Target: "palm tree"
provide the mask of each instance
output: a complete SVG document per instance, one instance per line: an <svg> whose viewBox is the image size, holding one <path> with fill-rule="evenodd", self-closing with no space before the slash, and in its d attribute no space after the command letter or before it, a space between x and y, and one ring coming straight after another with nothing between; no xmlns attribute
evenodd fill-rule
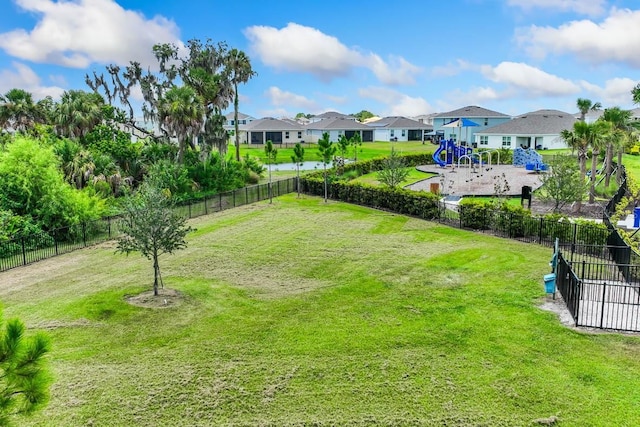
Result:
<svg viewBox="0 0 640 427"><path fill-rule="evenodd" d="M96 93L90 93L79 90L70 90L63 93L60 103L57 106L54 115L54 119L58 133L64 136L75 138L82 138L92 130L97 125L103 121L103 108L105 105L103 97Z"/></svg>
<svg viewBox="0 0 640 427"><path fill-rule="evenodd" d="M609 187L610 183L610 177L613 172L613 153L616 149L618 156L618 168L621 164L625 141L628 139L628 135L632 128L632 113L628 110L623 110L617 106L603 110L602 120L612 124L612 130L609 135L610 142L607 148L607 163L606 170L605 187ZM618 171L621 173L620 167Z"/></svg>
<svg viewBox="0 0 640 427"><path fill-rule="evenodd" d="M177 86L168 90L159 101L158 106L158 119L161 125L165 126L170 135L176 137L178 141L178 162L182 163L184 159L185 144L189 138L195 138L198 134L203 124L205 111L202 99L196 93L190 86Z"/></svg>
<svg viewBox="0 0 640 427"><path fill-rule="evenodd" d="M300 143L296 143L293 149L293 154L291 157L292 162L296 164L297 178L297 197L300 198L300 166L304 161L304 155L305 149Z"/></svg>
<svg viewBox="0 0 640 427"><path fill-rule="evenodd" d="M631 91L632 97L634 104L640 104L640 83L638 83Z"/></svg>
<svg viewBox="0 0 640 427"><path fill-rule="evenodd" d="M583 122L574 122L574 130L565 130L561 131L560 135L561 137L573 151L576 151L578 156L578 162L580 167L580 171L583 182L586 175L586 153L588 145L585 142L581 137L582 131L578 128L580 128L579 123L587 125Z"/></svg>
<svg viewBox="0 0 640 427"><path fill-rule="evenodd" d="M233 48L228 55L228 66L231 73L230 80L234 88L234 121L236 156L236 161L240 161L240 142L239 135L238 112L238 102L239 104L238 87L238 83L245 83L256 74L252 69L250 61L244 52Z"/></svg>
<svg viewBox="0 0 640 427"><path fill-rule="evenodd" d="M576 102L577 107L579 110L581 115L580 120L585 121L586 114L590 111L601 110L602 106L600 102L592 103L592 101L588 99L578 98Z"/></svg>
<svg viewBox="0 0 640 427"><path fill-rule="evenodd" d="M589 128L586 136L589 142L589 144L592 150L592 160L591 165L590 180L589 203L594 203L595 199L595 190L597 174L597 165L600 151L607 146L607 142L609 134L613 128L611 124L605 121L600 120L588 125Z"/></svg>
<svg viewBox="0 0 640 427"><path fill-rule="evenodd" d="M43 123L45 118L43 111L34 103L31 93L21 89L10 89L6 94L0 96L0 128L6 129L11 128L19 132L24 132L32 127L37 123Z"/></svg>

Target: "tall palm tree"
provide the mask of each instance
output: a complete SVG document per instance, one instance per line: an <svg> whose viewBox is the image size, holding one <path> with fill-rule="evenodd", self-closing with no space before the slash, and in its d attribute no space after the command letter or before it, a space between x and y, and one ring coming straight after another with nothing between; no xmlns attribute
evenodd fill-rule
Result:
<svg viewBox="0 0 640 427"><path fill-rule="evenodd" d="M638 83L631 91L632 97L634 104L640 104L640 83Z"/></svg>
<svg viewBox="0 0 640 427"><path fill-rule="evenodd" d="M176 137L178 141L178 162L182 163L184 159L185 144L189 138L193 139L198 135L203 124L205 111L202 99L196 93L190 86L184 86L170 88L158 102L158 119L161 125L165 127L169 134Z"/></svg>
<svg viewBox="0 0 640 427"><path fill-rule="evenodd" d="M105 105L103 97L96 93L90 93L79 90L70 90L63 93L60 103L57 106L54 115L54 119L58 133L64 136L75 138L82 138L88 134L94 127L103 121L103 108Z"/></svg>
<svg viewBox="0 0 640 427"><path fill-rule="evenodd" d="M239 135L238 112L239 97L238 94L238 83L245 83L256 74L252 69L250 61L244 52L237 49L231 49L228 55L228 66L231 74L230 79L234 89L234 121L236 156L236 161L240 161L240 142Z"/></svg>
<svg viewBox="0 0 640 427"><path fill-rule="evenodd" d="M577 152L579 167L580 165L580 171L583 182L586 175L586 156L588 144L582 136L584 133L582 126L587 124L583 122L574 122L574 130L563 130L560 135L561 137L573 151Z"/></svg>
<svg viewBox="0 0 640 427"><path fill-rule="evenodd" d="M576 102L577 107L581 115L580 120L585 122L586 115L590 110L593 111L599 110L603 107L600 102L591 103L593 102L591 100L582 98L578 98Z"/></svg>
<svg viewBox="0 0 640 427"><path fill-rule="evenodd" d="M632 115L631 111L622 109L618 107L605 109L601 118L612 125L612 130L609 135L610 142L607 148L607 163L606 170L605 187L609 187L610 183L610 177L613 172L613 152L617 150L618 158L618 166L620 166L622 161L622 154L624 150L624 145L629 133L632 128Z"/></svg>
<svg viewBox="0 0 640 427"><path fill-rule="evenodd" d="M587 134L585 135L591 148L592 152L590 180L589 203L594 203L595 199L595 190L597 174L597 167L600 151L604 148L606 148L608 139L613 127L609 122L599 120L588 125Z"/></svg>
<svg viewBox="0 0 640 427"><path fill-rule="evenodd" d="M24 132L34 126L34 124L44 122L45 117L43 112L34 102L31 93L21 89L10 89L6 94L0 96L0 128L5 129L11 128L16 131L20 132Z"/></svg>

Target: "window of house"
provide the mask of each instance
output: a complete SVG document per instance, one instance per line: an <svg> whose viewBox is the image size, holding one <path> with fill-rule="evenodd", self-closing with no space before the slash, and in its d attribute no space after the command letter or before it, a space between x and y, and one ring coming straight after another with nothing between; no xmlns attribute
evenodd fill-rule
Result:
<svg viewBox="0 0 640 427"><path fill-rule="evenodd" d="M509 136L503 136L502 139L502 146L505 147L511 147L511 137Z"/></svg>
<svg viewBox="0 0 640 427"><path fill-rule="evenodd" d="M300 139L302 138L302 133L303 132L299 131L297 133L297 138Z"/></svg>
<svg viewBox="0 0 640 427"><path fill-rule="evenodd" d="M488 136L484 135L480 136L480 145L488 145Z"/></svg>
<svg viewBox="0 0 640 427"><path fill-rule="evenodd" d="M449 139L453 140L455 143L457 140L457 138L455 133L451 133L450 135L449 133Z"/></svg>
<svg viewBox="0 0 640 427"><path fill-rule="evenodd" d="M286 131L285 134L285 139L289 139L289 131Z"/></svg>
<svg viewBox="0 0 640 427"><path fill-rule="evenodd" d="M390 132L390 136L392 137L396 136L394 134L394 129L391 129Z"/></svg>
<svg viewBox="0 0 640 427"><path fill-rule="evenodd" d="M402 132L402 137L405 137L406 135L406 130L403 129Z"/></svg>
<svg viewBox="0 0 640 427"><path fill-rule="evenodd" d="M488 118L484 118L484 126L488 126Z"/></svg>

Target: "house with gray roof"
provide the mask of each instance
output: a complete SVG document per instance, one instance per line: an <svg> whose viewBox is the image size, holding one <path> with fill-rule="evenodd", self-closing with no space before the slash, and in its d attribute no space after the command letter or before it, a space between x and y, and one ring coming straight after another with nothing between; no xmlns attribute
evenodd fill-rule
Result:
<svg viewBox="0 0 640 427"><path fill-rule="evenodd" d="M474 135L479 132L494 126L511 121L511 116L481 107L477 106L467 106L451 111L437 114L433 116L433 128L436 139L452 139L462 144L464 142L472 142L475 140ZM461 128L449 128L444 126L459 119L466 119L476 124L476 126Z"/></svg>
<svg viewBox="0 0 640 427"><path fill-rule="evenodd" d="M604 109L599 109L597 110L589 110L585 116L585 121L588 123L592 123L599 119L604 113ZM629 110L631 111L632 119L636 121L640 120L640 107ZM573 115L578 119L580 119L582 113L578 112Z"/></svg>
<svg viewBox="0 0 640 427"><path fill-rule="evenodd" d="M363 142L370 142L374 141L374 131L368 126L351 119L338 117L328 118L315 122L310 123L305 126L306 130L307 142L317 142L325 132L329 133L330 141L337 141L342 134L349 140L354 134L359 133Z"/></svg>
<svg viewBox="0 0 640 427"><path fill-rule="evenodd" d="M341 118L356 121L355 117L350 115L346 115L338 112L333 111L329 111L318 115L313 116L309 119L311 124L312 123L317 122L322 120L336 118Z"/></svg>
<svg viewBox="0 0 640 427"><path fill-rule="evenodd" d="M238 129L241 143L247 143L248 139L247 132L247 125L257 119L244 113L238 112ZM226 114L225 117L226 120L222 127L231 135L231 139L235 142L235 138L232 136L235 131L235 122L234 111Z"/></svg>
<svg viewBox="0 0 640 427"><path fill-rule="evenodd" d="M549 110L545 109L527 113L516 117L507 122L475 132L474 146L480 149L491 149L506 148L515 149L516 147L531 148L538 150L568 148L566 143L559 135L564 130L573 130L573 125L577 120L573 114L557 110Z"/></svg>
<svg viewBox="0 0 640 427"><path fill-rule="evenodd" d="M305 128L301 125L293 120L287 119L278 119L270 117L254 120L250 123L246 125L246 130L248 137L248 141L252 144L263 144L270 139L274 144L305 142Z"/></svg>
<svg viewBox="0 0 640 427"><path fill-rule="evenodd" d="M431 132L433 128L431 125L423 123L401 116L389 116L366 124L369 128L373 128L374 132L373 139L377 141L424 141L426 134Z"/></svg>

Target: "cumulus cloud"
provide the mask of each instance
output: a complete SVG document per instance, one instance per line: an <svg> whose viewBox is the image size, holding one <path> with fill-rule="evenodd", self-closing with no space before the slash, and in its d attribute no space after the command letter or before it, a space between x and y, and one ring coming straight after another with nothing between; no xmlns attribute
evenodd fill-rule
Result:
<svg viewBox="0 0 640 427"><path fill-rule="evenodd" d="M507 5L512 6L519 7L526 12L536 8L543 9L547 9L564 12L573 12L586 15L596 16L605 12L606 0L508 0Z"/></svg>
<svg viewBox="0 0 640 427"><path fill-rule="evenodd" d="M17 62L12 62L13 69L8 69L0 70L0 93L5 93L11 89L16 88L21 88L31 93L36 100L50 96L55 99L60 98L65 89L58 86L46 86L42 85L41 79L31 68L24 64Z"/></svg>
<svg viewBox="0 0 640 427"><path fill-rule="evenodd" d="M455 62L451 63L451 62L444 65L440 65L432 67L431 71L431 75L435 77L449 77L457 75L464 71L477 69L478 66L467 61L458 58Z"/></svg>
<svg viewBox="0 0 640 427"><path fill-rule="evenodd" d="M536 26L518 30L516 34L516 41L527 50L532 56L542 58L549 54L573 54L585 61L598 64L610 61L617 61L640 69L640 55L638 55L638 45L640 45L640 10L619 9L613 8L604 21L598 23L591 20L582 20L569 22L556 28L548 26L544 27Z"/></svg>
<svg viewBox="0 0 640 427"><path fill-rule="evenodd" d="M349 75L354 68L363 67L371 70L381 83L392 85L407 84L414 83L416 75L422 72L420 68L410 63L401 57L391 56L388 61L383 60L380 56L374 53L365 53L346 46L335 37L325 34L317 29L290 22L286 27L280 29L268 26L256 26L248 27L244 32L250 43L250 48L261 60L265 64L271 67L289 71L310 73L324 81L329 81L335 78Z"/></svg>
<svg viewBox="0 0 640 427"><path fill-rule="evenodd" d="M392 89L381 87L369 87L359 89L358 93L361 97L375 100L387 106L385 111L382 112L381 115L402 116L414 116L434 112L434 108L422 97L413 97Z"/></svg>
<svg viewBox="0 0 640 427"><path fill-rule="evenodd" d="M315 110L319 108L316 102L302 95L295 94L291 92L285 91L277 87L273 86L267 90L265 94L273 105L277 107L285 106L288 107L294 107L306 110Z"/></svg>
<svg viewBox="0 0 640 427"><path fill-rule="evenodd" d="M537 68L524 63L507 62L503 62L495 67L486 65L481 67L481 72L485 77L494 82L504 84L508 87L522 91L527 94L538 97L543 96L563 96L577 93L581 90L578 85L571 81L548 73Z"/></svg>
<svg viewBox="0 0 640 427"><path fill-rule="evenodd" d="M599 86L585 81L581 81L580 84L590 95L592 99L601 103L606 106L627 105L631 103L631 91L637 83L636 81L629 78L614 78L604 82L604 86Z"/></svg>
<svg viewBox="0 0 640 427"><path fill-rule="evenodd" d="M0 48L13 57L40 63L48 63L77 68L84 68L93 63L110 63L125 64L132 60L136 60L144 64L156 63L150 48L157 43L174 43L179 45L179 29L173 21L160 16L147 19L140 13L125 9L112 0L78 0L64 1L42 0L16 0L16 4L25 11L38 15L40 19L31 31L19 29L0 34Z"/></svg>

